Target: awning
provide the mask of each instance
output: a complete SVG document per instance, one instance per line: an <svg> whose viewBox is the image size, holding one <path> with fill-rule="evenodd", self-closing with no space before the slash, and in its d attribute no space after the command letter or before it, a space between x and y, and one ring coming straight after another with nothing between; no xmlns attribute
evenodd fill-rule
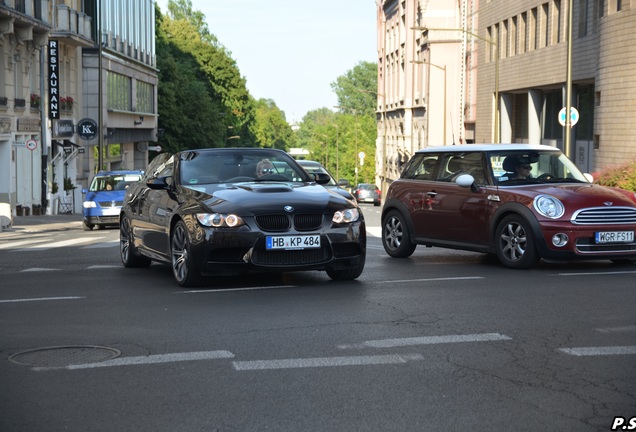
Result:
<svg viewBox="0 0 636 432"><path fill-rule="evenodd" d="M53 161L59 157L62 157L64 162L66 162L74 157L80 153L84 153L84 148L80 145L76 144L69 140L52 140L52 143L55 150L54 155Z"/></svg>

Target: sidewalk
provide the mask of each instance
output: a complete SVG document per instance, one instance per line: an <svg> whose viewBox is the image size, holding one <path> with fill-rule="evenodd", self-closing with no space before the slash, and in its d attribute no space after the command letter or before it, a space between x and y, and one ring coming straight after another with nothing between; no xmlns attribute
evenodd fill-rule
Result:
<svg viewBox="0 0 636 432"><path fill-rule="evenodd" d="M17 216L13 218L13 227L0 231L0 236L10 233L14 234L38 232L59 231L82 228L82 213L78 214L69 214L26 216Z"/></svg>

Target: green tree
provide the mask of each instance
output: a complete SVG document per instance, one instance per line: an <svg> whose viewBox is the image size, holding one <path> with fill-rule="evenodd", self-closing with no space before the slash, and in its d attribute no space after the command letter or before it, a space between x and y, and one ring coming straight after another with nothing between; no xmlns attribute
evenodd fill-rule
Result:
<svg viewBox="0 0 636 432"><path fill-rule="evenodd" d="M346 110L353 110L362 115L375 115L377 104L377 63L367 62L359 62L354 68L348 71L343 75L338 77L331 85L332 89L336 94L338 101L338 105Z"/></svg>
<svg viewBox="0 0 636 432"><path fill-rule="evenodd" d="M194 57L181 49L173 42L172 29L174 22L166 24L160 13L157 20L156 33L157 65L159 70L158 100L159 126L163 133L159 135L158 143L167 151L173 152L189 148L216 147L224 146L225 130L223 123L214 120L221 118L222 106L220 99L202 71Z"/></svg>
<svg viewBox="0 0 636 432"><path fill-rule="evenodd" d="M260 147L268 147L275 148L287 151L293 145L293 133L289 124L286 120L284 112L279 109L273 100L269 99L259 99L255 104L255 120L253 130L256 140Z"/></svg>
<svg viewBox="0 0 636 432"><path fill-rule="evenodd" d="M162 18L161 24L162 30L169 39L174 48L189 55L196 61L199 71L197 78L204 82L209 91L213 101L221 103L217 117L208 118L208 122L215 122L223 128L225 137L236 136L241 137L231 141L232 146L254 146L254 138L252 128L255 114L253 100L246 87L246 83L230 54L209 31L203 14L197 11L193 11L189 0L168 0L169 15ZM161 55L158 50L157 57Z"/></svg>

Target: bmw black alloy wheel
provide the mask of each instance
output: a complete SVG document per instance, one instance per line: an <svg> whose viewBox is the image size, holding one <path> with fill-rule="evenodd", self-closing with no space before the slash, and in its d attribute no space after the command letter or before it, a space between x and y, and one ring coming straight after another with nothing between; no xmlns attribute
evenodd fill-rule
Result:
<svg viewBox="0 0 636 432"><path fill-rule="evenodd" d="M171 251L173 275L178 284L183 287L190 287L198 285L200 281L200 275L194 267L192 255L188 237L186 225L183 221L178 221L172 232L171 241Z"/></svg>

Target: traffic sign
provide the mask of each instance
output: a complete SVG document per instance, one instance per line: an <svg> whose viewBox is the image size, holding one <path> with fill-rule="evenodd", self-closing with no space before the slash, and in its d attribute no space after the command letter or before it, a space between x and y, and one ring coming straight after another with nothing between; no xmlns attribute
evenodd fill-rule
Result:
<svg viewBox="0 0 636 432"><path fill-rule="evenodd" d="M98 130L98 126L96 121L92 119L88 118L82 118L77 124L77 133L79 137L83 139L88 141L93 139L97 136Z"/></svg>
<svg viewBox="0 0 636 432"><path fill-rule="evenodd" d="M570 126L573 126L578 122L579 118L579 113L577 109L573 107L571 107L570 114ZM558 117L559 123L563 126L567 125L566 124L566 108L564 106L559 112Z"/></svg>
<svg viewBox="0 0 636 432"><path fill-rule="evenodd" d="M33 151L36 149L37 149L38 144L36 140L32 139L30 139L26 141L25 145L27 149Z"/></svg>

